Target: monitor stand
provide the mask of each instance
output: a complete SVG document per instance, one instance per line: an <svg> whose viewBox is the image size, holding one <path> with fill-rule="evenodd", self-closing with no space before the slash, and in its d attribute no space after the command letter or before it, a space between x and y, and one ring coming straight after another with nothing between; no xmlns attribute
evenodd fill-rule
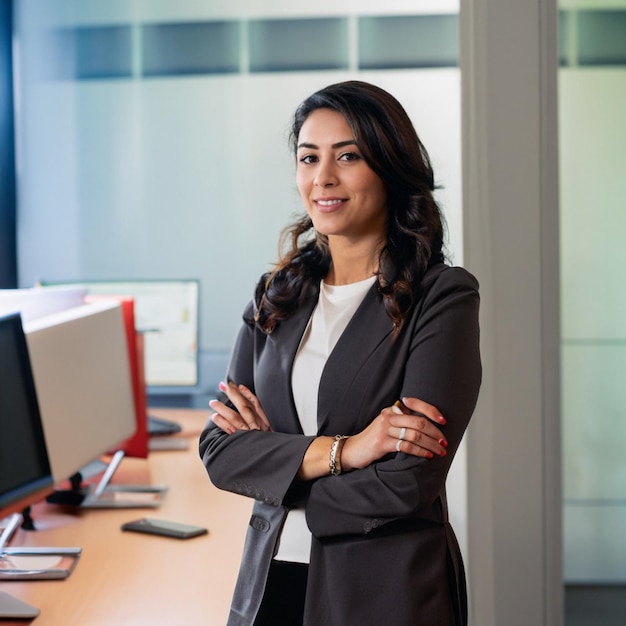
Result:
<svg viewBox="0 0 626 626"><path fill-rule="evenodd" d="M163 485L109 485L110 481L122 460L124 456L124 450L118 450L113 456L97 486L93 490L88 492L81 504L85 508L155 508L159 506L168 487Z"/></svg>
<svg viewBox="0 0 626 626"><path fill-rule="evenodd" d="M110 485L109 483L124 457L124 450L118 450L110 460L98 484L94 487L83 487L81 473L76 474L70 478L71 488L67 490L58 490L46 498L49 503L87 508L155 508L159 506L168 487L161 485L154 486L148 485Z"/></svg>
<svg viewBox="0 0 626 626"><path fill-rule="evenodd" d="M22 521L22 514L16 513L10 517L7 525L0 535L0 580L35 580L64 579L68 577L75 567L82 552L81 548L75 547L6 547L9 541Z"/></svg>
<svg viewBox="0 0 626 626"><path fill-rule="evenodd" d="M36 608L6 593L0 591L0 620L29 619L34 619L39 615L40 611Z"/></svg>

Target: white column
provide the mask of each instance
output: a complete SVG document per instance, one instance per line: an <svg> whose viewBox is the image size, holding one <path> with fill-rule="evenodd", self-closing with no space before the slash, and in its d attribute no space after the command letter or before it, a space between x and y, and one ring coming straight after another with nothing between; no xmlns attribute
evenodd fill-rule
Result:
<svg viewBox="0 0 626 626"><path fill-rule="evenodd" d="M462 75L464 223L464 265L481 280L481 323L484 378L481 396L468 436L468 570L472 626L558 626L563 623L561 557L560 408L558 242L557 59L557 0L462 0L461 5L461 36L460 59Z"/></svg>

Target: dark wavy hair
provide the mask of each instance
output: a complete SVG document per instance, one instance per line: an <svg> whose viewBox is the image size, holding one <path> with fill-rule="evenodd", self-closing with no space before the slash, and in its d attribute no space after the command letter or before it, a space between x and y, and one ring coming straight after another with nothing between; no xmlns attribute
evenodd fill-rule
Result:
<svg viewBox="0 0 626 626"><path fill-rule="evenodd" d="M309 114L320 108L332 109L343 115L352 130L356 143L369 167L383 180L386 189L388 217L386 243L380 251L377 278L378 289L387 313L398 332L417 298L420 282L428 266L443 261L444 219L433 195L435 187L433 171L428 154L403 106L385 90L363 81L346 81L325 87L305 99L296 110L291 131L292 149L296 152L300 131ZM271 272L264 275L257 285L255 319L266 332L272 332L280 322L291 316L303 298L312 291L329 271L331 260L327 237L315 231L310 217L305 215L287 227L282 234L280 259Z"/></svg>

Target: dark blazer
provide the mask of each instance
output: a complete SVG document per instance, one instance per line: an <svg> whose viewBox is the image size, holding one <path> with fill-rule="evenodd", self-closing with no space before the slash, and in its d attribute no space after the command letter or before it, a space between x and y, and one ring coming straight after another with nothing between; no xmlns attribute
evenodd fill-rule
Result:
<svg viewBox="0 0 626 626"><path fill-rule="evenodd" d="M200 453L213 483L220 488L256 498L228 624L234 626L252 625L260 603L269 566L287 509L302 506L313 535L304 622L308 626L461 626L467 623L467 599L461 554L447 517L444 479L474 409L481 380L478 319L478 282L465 270L439 264L430 269L423 280L420 298L397 338L374 284L328 358L319 386L318 435L357 434L384 408L405 396L417 397L438 407L448 422L442 428L449 443L447 456L425 459L399 453L390 454L366 468L301 484L295 476L312 437L303 436L291 391L291 368L301 338L317 300L317 292L312 294L292 317L268 336L252 323L250 304L232 354L227 378L246 385L260 398L274 432L242 431L228 436L210 421L200 438Z"/></svg>

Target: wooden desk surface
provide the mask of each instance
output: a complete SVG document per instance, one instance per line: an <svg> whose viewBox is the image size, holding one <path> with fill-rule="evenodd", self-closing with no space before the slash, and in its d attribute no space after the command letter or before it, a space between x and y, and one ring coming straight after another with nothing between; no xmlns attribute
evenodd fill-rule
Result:
<svg viewBox="0 0 626 626"><path fill-rule="evenodd" d="M74 571L67 580L0 582L0 589L40 609L40 614L33 622L1 620L1 625L31 623L37 626L153 626L165 625L223 626L226 622L252 504L250 499L218 490L211 483L198 455L198 437L207 418L208 411L164 409L150 409L150 414L178 421L184 428L178 436L190 439L188 450L152 451L147 460L124 458L113 482L168 485L169 489L160 507L156 509L69 510L42 502L33 509L37 532L18 530L11 542L10 546L80 546L82 554ZM208 535L185 540L121 531L121 523L148 516L204 526L210 530Z"/></svg>

